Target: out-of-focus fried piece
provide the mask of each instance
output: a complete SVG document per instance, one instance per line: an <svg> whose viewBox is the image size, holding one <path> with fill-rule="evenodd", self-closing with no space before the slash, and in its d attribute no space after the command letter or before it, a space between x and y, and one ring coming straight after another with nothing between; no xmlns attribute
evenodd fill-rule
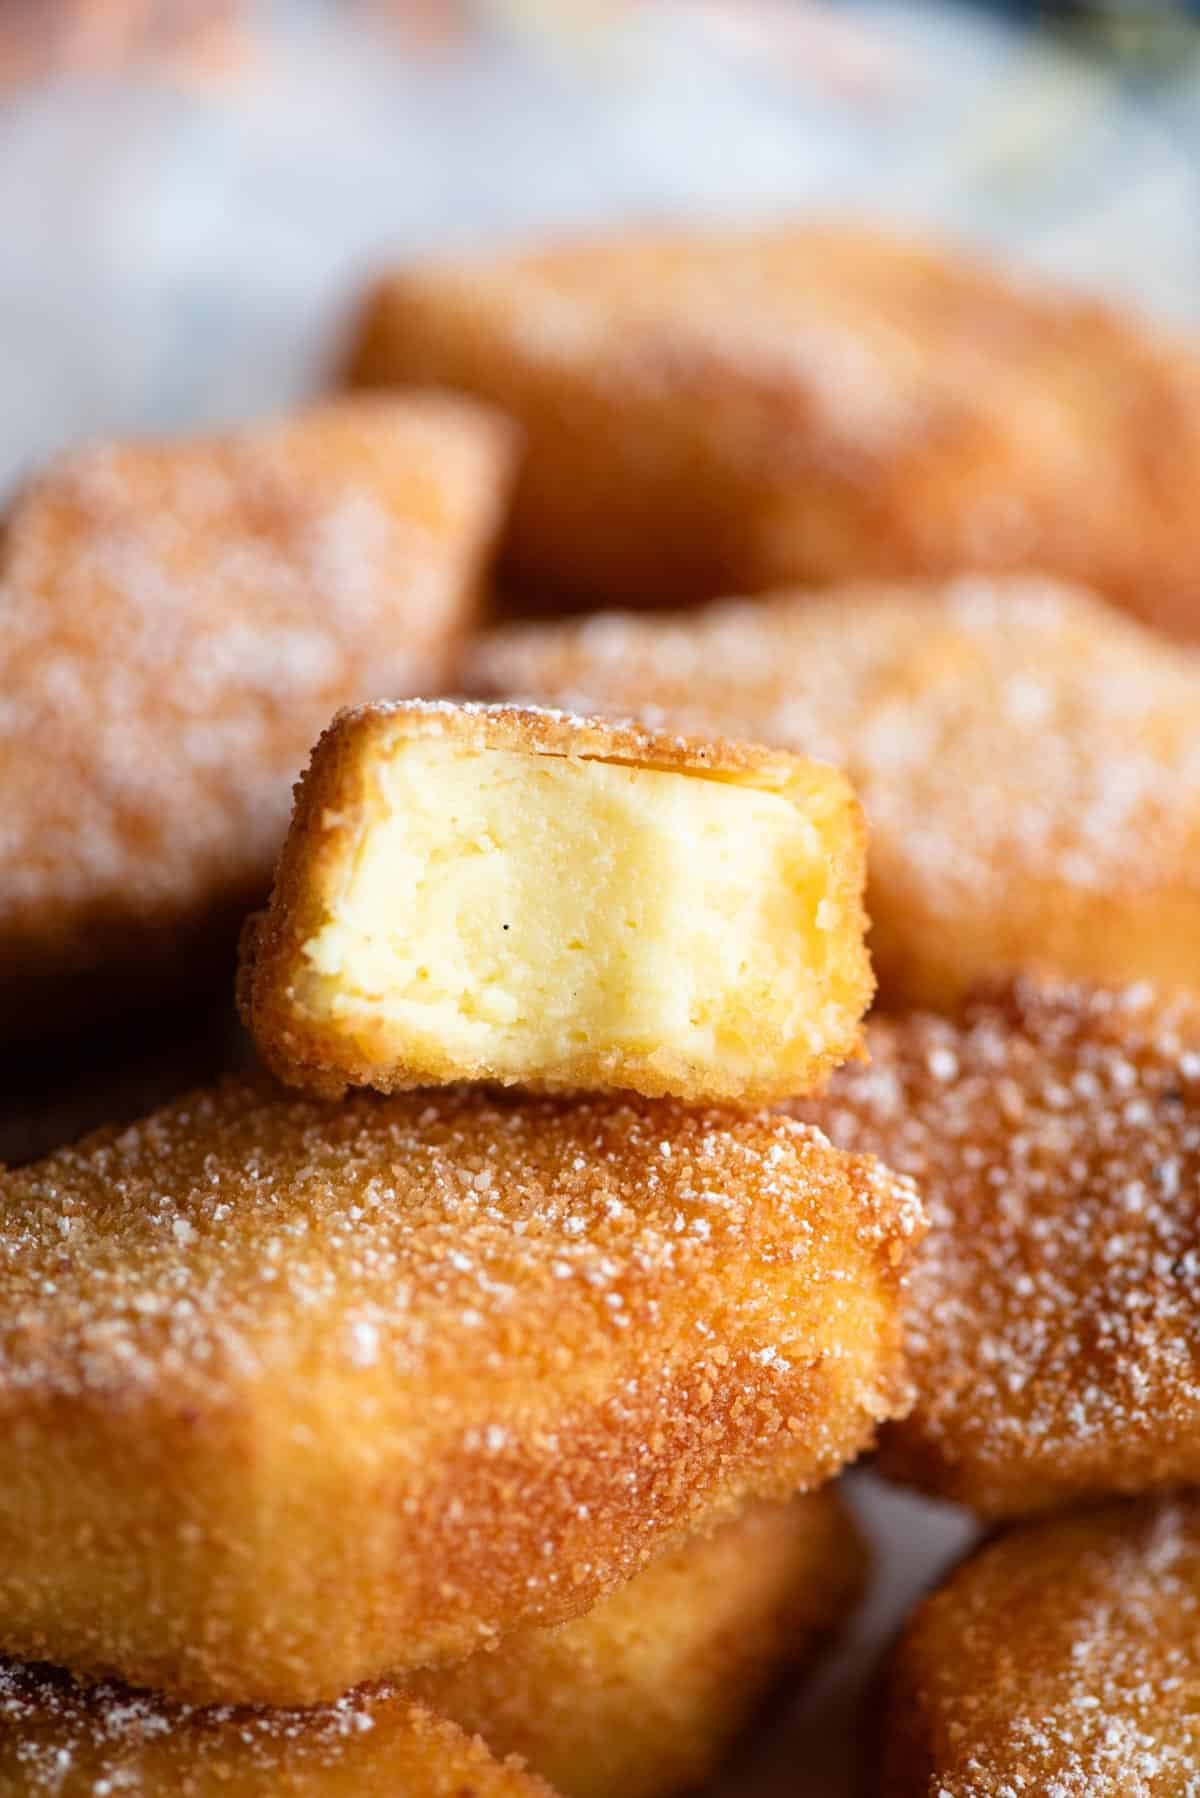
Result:
<svg viewBox="0 0 1200 1798"><path fill-rule="evenodd" d="M482 1079L546 1090L623 1089L700 1101L762 1101L808 1090L861 1045L860 1019L874 989L864 939L865 827L845 777L821 764L747 745L683 739L539 710L416 702L345 712L321 739L301 787L269 910L247 935L242 1009L266 1063L288 1083L336 1096L351 1082L389 1090L456 1079Z"/></svg>
<svg viewBox="0 0 1200 1798"><path fill-rule="evenodd" d="M1200 655L1161 642L1084 594L1045 581L961 579L940 588L846 588L813 600L790 595L668 619L606 617L571 625L512 628L483 639L469 676L474 692L640 715L654 726L738 736L834 761L845 768L865 806L870 827L869 942L882 994L891 1003L949 1007L981 976L1037 962L1064 974L1113 981L1145 978L1200 988Z"/></svg>
<svg viewBox="0 0 1200 1798"><path fill-rule="evenodd" d="M227 948L246 908L264 896L286 826L292 784L315 736L339 703L439 688L453 677L462 641L476 617L476 588L503 506L511 456L509 428L465 400L422 396L342 403L216 439L110 445L63 457L16 498L0 542L0 848L5 874L0 900L0 1037L66 1034L81 1011L104 1005L124 1016L133 1001L199 979L209 951Z"/></svg>
<svg viewBox="0 0 1200 1798"><path fill-rule="evenodd" d="M1200 1482L1200 1010L1191 1002L1163 1005L1144 986L1123 991L1020 983L980 996L958 1024L928 1016L878 1020L869 1028L870 1068L837 1075L828 1094L794 1107L845 1148L872 1152L917 1180L932 1224L909 1289L908 1346L919 1395L911 1415L884 1432L880 1465L889 1473L997 1517L1063 1506L1087 1498Z"/></svg>
<svg viewBox="0 0 1200 1798"><path fill-rule="evenodd" d="M866 1553L837 1489L828 1487L783 1504L754 1504L733 1521L663 1557L582 1617L554 1628L524 1630L454 1666L412 1676L405 1689L484 1737L496 1753L518 1753L568 1798L654 1798L691 1789L711 1773L785 1671L795 1676L807 1670L857 1600L863 1581Z"/></svg>
<svg viewBox="0 0 1200 1798"><path fill-rule="evenodd" d="M1200 526L1194 496L1200 477L1200 358L1191 347L1085 300L1016 284L959 254L848 225L801 223L750 232L641 234L465 263L402 268L381 282L366 305L350 365L358 383L431 381L493 400L520 420L529 439L510 545L520 579L595 604L683 604L725 593L866 577L1039 569L1092 584L1164 630L1200 637Z"/></svg>
<svg viewBox="0 0 1200 1798"><path fill-rule="evenodd" d="M1200 1758L1200 1507L1194 1497L1154 1503L1122 1503L1012 1530L971 1556L941 1589L919 1606L892 1660L886 1717L882 1798L1050 1798L1189 1798L1195 1791Z"/></svg>
<svg viewBox="0 0 1200 1798"><path fill-rule="evenodd" d="M665 1101L506 1099L473 1088L307 1103L253 1081L230 1081L0 1180L0 1649L205 1700L283 1704L323 1701L366 1679L460 1657L519 1625L573 1617L662 1552L756 1497L782 1497L825 1480L908 1402L900 1312L901 1277L925 1222L911 1185L782 1116L691 1109Z"/></svg>
<svg viewBox="0 0 1200 1798"><path fill-rule="evenodd" d="M390 1688L353 1694L318 1710L197 1709L109 1682L88 1688L55 1669L0 1662L0 1798L94 1798L125 1793L167 1798L360 1798L366 1793L390 1794L395 1798L555 1798L549 1787L515 1762L501 1764L482 1743Z"/></svg>

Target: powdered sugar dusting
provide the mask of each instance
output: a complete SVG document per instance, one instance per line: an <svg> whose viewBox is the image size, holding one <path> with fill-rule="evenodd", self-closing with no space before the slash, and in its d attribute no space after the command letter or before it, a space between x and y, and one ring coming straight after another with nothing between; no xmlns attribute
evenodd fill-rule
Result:
<svg viewBox="0 0 1200 1798"><path fill-rule="evenodd" d="M91 1789L95 1791L130 1789L127 1774L112 1764L111 1751L129 1753L161 1739L191 1737L194 1750L202 1749L205 1731L223 1731L228 1745L266 1767L282 1743L298 1744L326 1764L337 1758L338 1743L374 1727L372 1708L395 1699L394 1688L375 1686L367 1696L352 1694L332 1705L301 1710L189 1706L109 1682L83 1686L58 1669L0 1661L0 1737L16 1737L16 1758L30 1769L32 1792L54 1792L56 1771L71 1768L79 1757L100 1758L110 1768ZM142 1791L141 1775L134 1769L134 1789Z"/></svg>
<svg viewBox="0 0 1200 1798"><path fill-rule="evenodd" d="M919 1791L943 1798L1198 1798L1200 1781L1200 1511L1191 1499L1118 1506L1014 1532L976 1555L920 1610L899 1650L892 1680L892 1791Z"/></svg>
<svg viewBox="0 0 1200 1798"><path fill-rule="evenodd" d="M264 886L287 819L291 785L315 737L339 703L444 683L471 606L472 585L498 513L505 457L500 427L462 402L421 399L346 403L226 438L175 444L110 445L65 456L15 502L0 556L0 747L6 771L0 850L6 872L0 931L27 972L111 958L151 925L201 920L207 906L238 904Z"/></svg>
<svg viewBox="0 0 1200 1798"><path fill-rule="evenodd" d="M324 1774L342 1790L419 1790L434 1798L461 1798L467 1791L481 1798L551 1798L548 1788L513 1761L496 1761L477 1737L469 1737L386 1683L354 1691L330 1704L303 1709L187 1705L106 1681L89 1686L54 1668L0 1661L0 1782L30 1798L133 1798L166 1791L195 1794L228 1789L264 1791L325 1788Z"/></svg>
<svg viewBox="0 0 1200 1798"><path fill-rule="evenodd" d="M921 1397L912 1416L890 1429L883 1456L890 1470L964 1499L986 1513L1020 1511L1091 1493L1131 1491L1200 1478L1200 1075L1192 1045L1200 1036L1200 1014L1189 1002L1161 1003L1144 987L1110 990L1018 982L980 997L958 1023L926 1016L877 1021L869 1031L872 1066L841 1071L826 1097L797 1105L844 1147L873 1152L914 1177L930 1210L931 1232L914 1276L907 1338Z"/></svg>

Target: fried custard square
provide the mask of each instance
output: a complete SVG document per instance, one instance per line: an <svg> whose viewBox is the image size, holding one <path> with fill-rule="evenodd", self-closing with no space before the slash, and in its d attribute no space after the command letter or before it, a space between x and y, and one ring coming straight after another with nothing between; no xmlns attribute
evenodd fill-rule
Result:
<svg viewBox="0 0 1200 1798"><path fill-rule="evenodd" d="M126 1014L134 1000L194 984L232 944L247 908L264 900L289 816L292 785L317 734L339 704L439 689L454 679L463 642L477 620L480 583L505 503L514 452L509 426L467 400L421 395L338 403L215 438L108 444L63 456L16 497L0 538L0 841L5 877L0 895L0 1037L65 1034L84 1011Z"/></svg>
<svg viewBox="0 0 1200 1798"><path fill-rule="evenodd" d="M349 362L358 384L434 382L490 400L520 421L528 441L509 541L511 571L526 597L623 606L684 605L726 594L864 578L1040 570L1093 585L1155 625L1184 637L1200 637L1200 527L1194 497L1200 477L1200 358L1192 344L1089 301L1009 278L951 248L900 239L869 228L813 221L747 231L641 232L459 263L415 265L384 277L366 302Z"/></svg>
<svg viewBox="0 0 1200 1798"><path fill-rule="evenodd" d="M881 1798L1011 1798L1018 1794L1089 1798L1192 1798L1200 1757L1200 1506L1193 1495L1155 1502L1121 1503L1011 1530L973 1554L916 1612L893 1656L887 1701Z"/></svg>
<svg viewBox="0 0 1200 1798"><path fill-rule="evenodd" d="M201 1700L298 1705L332 1698L364 1680L461 1657L518 1626L576 1616L651 1559L755 1497L783 1497L826 1480L910 1400L902 1350L901 1286L924 1217L912 1185L788 1118L641 1100L519 1098L468 1088L324 1103L294 1098L264 1081L231 1079L178 1101L123 1132L104 1131L27 1169L0 1175L0 1651Z"/></svg>
<svg viewBox="0 0 1200 1798"><path fill-rule="evenodd" d="M811 1669L861 1597L867 1562L864 1544L835 1486L779 1504L758 1502L707 1536L691 1538L579 1618L552 1628L525 1629L459 1664L412 1675L404 1689L484 1738L494 1752L519 1754L565 1798L657 1798L694 1789L716 1772L729 1750L785 1676L793 1681Z"/></svg>
<svg viewBox="0 0 1200 1798"><path fill-rule="evenodd" d="M390 1688L351 1694L331 1705L309 1710L199 1709L111 1682L89 1685L51 1667L0 1662L0 1798L107 1798L130 1793L135 1798L364 1798L365 1794L389 1794L396 1798L556 1798L549 1786L513 1761L500 1763L482 1743Z"/></svg>
<svg viewBox="0 0 1200 1798"><path fill-rule="evenodd" d="M473 693L639 717L654 727L743 738L826 760L844 768L864 806L870 830L868 894L872 958L886 1004L951 1009L979 978L1037 964L1067 976L1117 983L1143 979L1200 990L1200 653L1162 641L1086 593L1043 579L962 577L941 585L855 586L812 597L793 593L667 618L610 616L554 626L509 627L482 639L467 674Z"/></svg>
<svg viewBox="0 0 1200 1798"><path fill-rule="evenodd" d="M859 1594L864 1554L850 1517L831 1487L781 1505L758 1503L714 1531L661 1558L583 1616L558 1627L521 1629L454 1666L357 1689L331 1705L304 1711L239 1707L193 1708L113 1683L87 1688L48 1668L0 1662L0 1798L94 1798L97 1791L154 1793L156 1798L238 1795L400 1793L406 1798L462 1798L463 1792L521 1798L549 1789L488 1756L518 1757L565 1798L666 1798L706 1777L784 1668L793 1674L809 1666Z"/></svg>
<svg viewBox="0 0 1200 1798"><path fill-rule="evenodd" d="M864 939L865 832L859 809L844 776L819 764L741 744L695 741L544 711L416 702L369 706L341 715L319 742L299 794L269 911L246 936L243 1011L266 1063L288 1083L336 1096L350 1083L388 1090L468 1078L543 1089L625 1089L702 1101L765 1100L805 1091L860 1046L860 1020L874 989Z"/></svg>
<svg viewBox="0 0 1200 1798"><path fill-rule="evenodd" d="M932 1225L909 1290L907 1340L919 1398L909 1417L885 1431L879 1461L885 1472L997 1518L1200 1481L1200 1010L1191 998L1165 1002L1146 987L1110 989L1023 980L982 993L957 1022L923 1015L877 1020L869 1029L870 1069L838 1075L827 1095L796 1107L844 1148L873 1153L917 1180Z"/></svg>

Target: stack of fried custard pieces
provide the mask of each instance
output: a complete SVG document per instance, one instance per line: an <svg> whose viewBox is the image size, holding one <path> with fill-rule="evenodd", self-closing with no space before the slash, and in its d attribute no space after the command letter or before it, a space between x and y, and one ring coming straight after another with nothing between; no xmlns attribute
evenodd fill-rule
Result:
<svg viewBox="0 0 1200 1798"><path fill-rule="evenodd" d="M881 1472L1003 1524L911 1618L861 1724L868 1789L893 1798L1180 1798L1200 1785L1200 1411L1200 731L1200 599L1200 362L1122 318L1022 291L951 257L861 232L799 227L764 235L643 239L389 277L367 307L352 365L363 394L217 440L108 446L65 457L18 496L0 544L1 974L9 1047L43 1058L57 1027L91 1038L171 990L199 1021L198 987L231 984L230 934L243 922L236 998L256 1059L126 1123L141 1097L180 1090L200 1065L186 1028L21 1126L0 1181L0 1787L2 1797L667 1798L713 1776L774 1690L811 1666L862 1590L866 1554L835 1476L869 1448ZM530 605L624 608L479 630L479 599L495 548ZM1154 460L1134 435L1139 406L1172 441Z"/></svg>

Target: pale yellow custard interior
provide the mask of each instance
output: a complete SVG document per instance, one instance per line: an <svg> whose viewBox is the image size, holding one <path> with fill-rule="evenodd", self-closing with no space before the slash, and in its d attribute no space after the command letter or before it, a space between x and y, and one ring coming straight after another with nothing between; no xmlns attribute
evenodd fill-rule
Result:
<svg viewBox="0 0 1200 1798"><path fill-rule="evenodd" d="M840 813L817 818L787 793L701 773L659 770L564 755L475 748L420 737L397 740L365 770L362 814L327 881L325 922L306 942L295 994L311 1017L351 1035L364 1055L439 1077L452 1067L512 1082L603 1058L723 1068L725 1085L770 1058L806 1057L847 1026L840 1014L852 998L838 974L848 928L862 929L842 895L846 844L828 840Z"/></svg>

